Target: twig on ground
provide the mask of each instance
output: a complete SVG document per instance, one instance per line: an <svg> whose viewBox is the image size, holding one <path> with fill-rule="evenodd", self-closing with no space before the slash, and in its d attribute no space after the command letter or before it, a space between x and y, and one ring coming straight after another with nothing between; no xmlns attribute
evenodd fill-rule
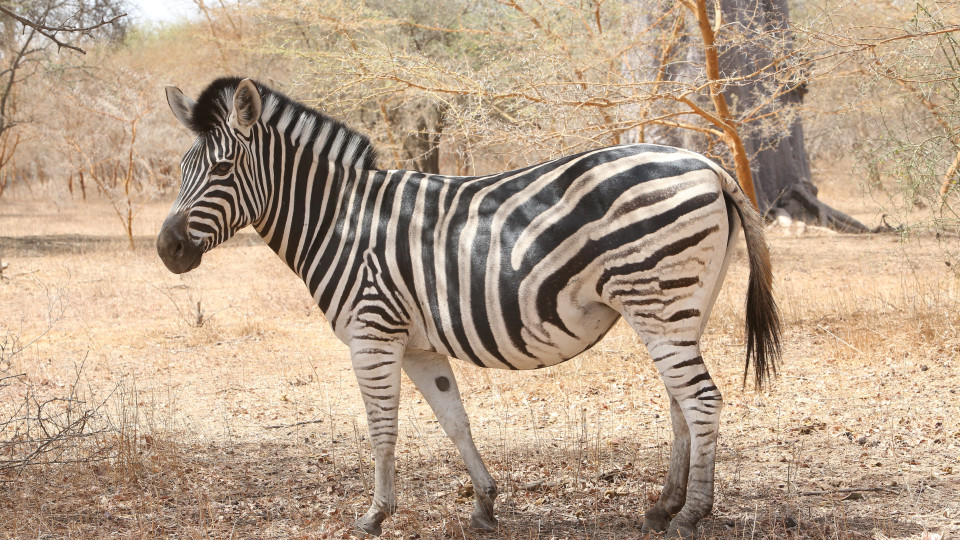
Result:
<svg viewBox="0 0 960 540"><path fill-rule="evenodd" d="M863 487L861 488L839 488L831 490L802 492L797 494L801 496L814 496L844 493L867 492L883 492L898 493L898 491L887 487Z"/></svg>
<svg viewBox="0 0 960 540"><path fill-rule="evenodd" d="M302 421L289 424L269 425L263 427L266 429L280 429L300 426L304 425L322 423L324 419L316 419L314 420Z"/></svg>
<svg viewBox="0 0 960 540"><path fill-rule="evenodd" d="M862 351L849 343L830 331L822 325L818 324L817 328L833 337L840 342L855 351L862 355L864 355L863 351Z"/></svg>

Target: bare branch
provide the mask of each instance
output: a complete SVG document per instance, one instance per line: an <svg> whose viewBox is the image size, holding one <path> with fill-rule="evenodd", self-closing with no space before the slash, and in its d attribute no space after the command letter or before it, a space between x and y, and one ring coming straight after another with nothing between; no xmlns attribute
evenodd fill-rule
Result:
<svg viewBox="0 0 960 540"><path fill-rule="evenodd" d="M58 49L65 48L77 51L82 54L87 54L84 50L79 47L66 42L62 41L57 38L57 33L76 34L85 34L107 25L113 24L126 15L126 12L109 19L103 18L98 22L89 26L68 26L64 24L57 26L51 26L25 18L0 4L0 12L9 16L27 27L33 28L39 33L50 40L57 45Z"/></svg>
<svg viewBox="0 0 960 540"><path fill-rule="evenodd" d="M685 98L681 99L687 106L722 129L724 133L723 139L733 154L737 176L742 189L759 211L759 207L755 192L749 160L736 126L735 121L722 92L721 80L717 48L715 44L715 34L708 17L705 0L697 0L691 3L699 26L704 49L706 74L709 84L710 95L717 115L710 114L698 107L691 101Z"/></svg>

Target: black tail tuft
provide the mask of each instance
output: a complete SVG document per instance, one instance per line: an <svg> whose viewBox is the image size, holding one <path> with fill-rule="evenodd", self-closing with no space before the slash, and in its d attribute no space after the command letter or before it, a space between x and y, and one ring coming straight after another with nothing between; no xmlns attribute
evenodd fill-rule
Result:
<svg viewBox="0 0 960 540"><path fill-rule="evenodd" d="M767 380L777 374L777 367L781 354L781 331L780 312L773 298L771 269L765 244L762 249L764 256L755 255L754 250L749 250L750 268L750 275L747 294L746 309L747 358L744 374L745 383L752 358L754 368L756 386L761 389Z"/></svg>
<svg viewBox="0 0 960 540"><path fill-rule="evenodd" d="M781 355L781 324L780 313L774 299L772 274L769 251L763 233L763 220L752 204L737 187L735 193L727 192L741 219L748 252L750 271L746 303L746 328L747 348L744 375L744 384L748 376L750 364L754 366L756 387L762 388L766 381L777 374L777 368Z"/></svg>

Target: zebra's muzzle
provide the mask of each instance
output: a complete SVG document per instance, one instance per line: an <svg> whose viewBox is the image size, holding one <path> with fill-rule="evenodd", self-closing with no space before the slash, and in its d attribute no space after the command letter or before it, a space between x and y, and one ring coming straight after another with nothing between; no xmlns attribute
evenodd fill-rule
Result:
<svg viewBox="0 0 960 540"><path fill-rule="evenodd" d="M187 233L188 225L186 212L178 212L167 217L157 237L157 252L164 264L171 272L179 274L191 271L200 265L203 252L202 246L191 241Z"/></svg>

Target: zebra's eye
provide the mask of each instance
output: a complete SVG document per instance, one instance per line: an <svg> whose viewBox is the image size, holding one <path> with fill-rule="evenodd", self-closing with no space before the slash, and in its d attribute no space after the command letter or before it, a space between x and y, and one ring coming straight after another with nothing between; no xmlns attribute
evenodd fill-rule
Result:
<svg viewBox="0 0 960 540"><path fill-rule="evenodd" d="M211 167L210 174L217 176L223 176L227 174L232 170L233 166L232 162L220 162Z"/></svg>

